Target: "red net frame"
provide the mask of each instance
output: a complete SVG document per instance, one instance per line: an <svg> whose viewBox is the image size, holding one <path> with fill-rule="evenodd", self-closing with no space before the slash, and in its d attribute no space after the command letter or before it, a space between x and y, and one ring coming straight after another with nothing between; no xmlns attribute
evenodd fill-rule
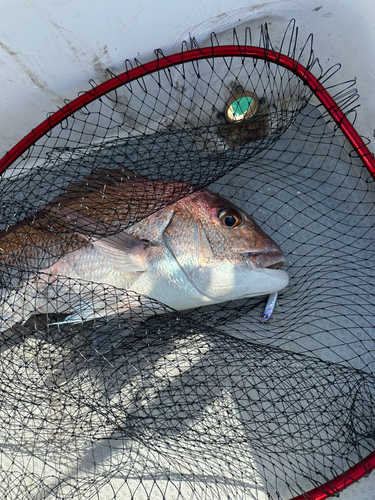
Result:
<svg viewBox="0 0 375 500"><path fill-rule="evenodd" d="M259 59L279 65L293 73L306 84L327 111L343 133L364 165L375 181L375 160L373 155L339 106L317 78L305 67L291 57L275 51L259 47L240 45L229 45L225 46L208 47L184 51L165 57L158 57L154 60L124 72L99 85L84 93L51 115L16 144L0 161L0 176L26 151L42 137L65 119L95 100L125 84L131 82L149 74L187 62L196 61L208 58L215 58L235 56L245 58ZM308 499L323 500L338 493L371 472L375 467L375 451L353 467L330 481L293 499L298 500Z"/></svg>

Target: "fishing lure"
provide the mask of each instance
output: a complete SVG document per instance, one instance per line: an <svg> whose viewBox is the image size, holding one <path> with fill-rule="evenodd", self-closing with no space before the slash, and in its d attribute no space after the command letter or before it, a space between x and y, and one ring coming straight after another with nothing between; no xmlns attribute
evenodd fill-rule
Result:
<svg viewBox="0 0 375 500"><path fill-rule="evenodd" d="M267 322L270 318L272 314L275 307L276 302L278 295L278 291L274 293L270 294L263 314L261 320L263 323Z"/></svg>

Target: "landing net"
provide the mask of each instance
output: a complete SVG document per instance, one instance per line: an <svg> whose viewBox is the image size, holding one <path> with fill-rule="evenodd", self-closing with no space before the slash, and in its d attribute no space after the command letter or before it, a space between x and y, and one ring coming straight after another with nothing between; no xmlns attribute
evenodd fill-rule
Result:
<svg viewBox="0 0 375 500"><path fill-rule="evenodd" d="M374 444L375 204L375 184L363 161L363 147L354 147L340 128L347 118L354 121L357 95L352 82L337 83L338 66L323 72L312 52L311 38L301 49L293 22L288 28L278 52L274 52L266 26L262 27L259 43L252 41L249 29L225 51L212 36L212 47L199 48L194 40L174 56L165 57L159 50L153 63L128 65L125 72L92 89L53 115L3 158L0 191L2 230L35 214L71 185L100 168L109 186L127 169L153 180L170 179L212 189L250 213L286 254L290 284L280 295L272 318L264 325L260 320L267 298L259 297L183 312L174 311L161 302L103 284L59 277L59 304L78 296L82 304L93 303L97 309L90 320L64 324L67 313L39 314L7 327L3 324L1 336L0 498L8 499L261 499L322 498L372 469ZM259 104L253 118L231 125L224 116L229 98L247 91L254 94ZM1 269L2 304L3 312L32 271L15 263ZM137 212L136 193L131 201L133 223L188 194L181 183L179 188L149 198L147 208ZM314 74L340 107L327 109L318 101L319 92L304 84L302 67ZM111 232L123 231L127 226L114 216ZM285 57L295 62L289 69L281 64Z"/></svg>

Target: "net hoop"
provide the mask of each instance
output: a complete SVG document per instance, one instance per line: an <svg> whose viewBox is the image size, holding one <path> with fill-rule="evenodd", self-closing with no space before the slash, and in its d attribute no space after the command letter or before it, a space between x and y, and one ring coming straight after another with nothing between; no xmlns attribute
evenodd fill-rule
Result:
<svg viewBox="0 0 375 500"><path fill-rule="evenodd" d="M79 96L68 104L54 113L17 143L0 161L0 175L35 142L66 118L93 101L123 85L149 74L180 64L203 59L236 56L265 60L281 66L289 70L302 80L313 92L334 120L359 156L371 175L375 180L375 159L353 126L335 101L315 76L304 66L290 57L278 52L258 47L238 46L226 46L208 47L181 52L165 57L158 58L114 77Z"/></svg>
<svg viewBox="0 0 375 500"><path fill-rule="evenodd" d="M307 68L292 58L279 52L254 46L236 45L206 47L183 51L167 56L158 57L161 51L156 51L158 58L114 76L107 81L94 87L89 91L83 93L47 118L22 139L0 159L0 176L24 153L42 137L67 118L90 103L125 84L151 74L180 64L205 59L225 57L238 57L258 59L277 64L293 73L306 84L333 119L375 181L375 159L363 140L339 106L322 84ZM341 491L370 473L375 467L375 451L344 473L321 485L290 500L323 500L336 495Z"/></svg>
<svg viewBox="0 0 375 500"><path fill-rule="evenodd" d="M375 468L375 452L373 452L364 459L344 473L340 475L328 482L303 494L293 498L292 500L324 500L332 496L336 496L340 492L367 475Z"/></svg>

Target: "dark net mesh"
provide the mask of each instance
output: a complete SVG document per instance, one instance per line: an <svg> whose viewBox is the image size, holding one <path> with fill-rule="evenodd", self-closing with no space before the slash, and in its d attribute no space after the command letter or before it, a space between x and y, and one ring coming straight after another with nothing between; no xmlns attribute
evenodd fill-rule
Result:
<svg viewBox="0 0 375 500"><path fill-rule="evenodd" d="M274 63L242 57L220 57L180 64L145 76L102 96L52 129L9 168L1 178L2 236L1 287L2 297L0 497L8 499L266 499L290 499L328 481L355 465L374 450L374 221L374 182L326 111L315 102L311 92L296 75ZM260 321L267 297L255 297L178 312L161 301L114 285L45 272L48 267L91 241L113 235L199 189L207 186L249 213L286 253L290 284L279 296L272 318L266 324ZM255 94L260 104L251 120L232 124L225 121L225 106L231 96L248 90ZM287 30L281 49L317 73L319 68L308 45L299 53L294 29ZM73 205L75 219L57 208L72 201L71 192L98 193L95 223L87 220L84 203ZM351 112L357 94L348 83L330 88L341 108ZM126 193L108 206L103 186ZM20 224L16 242L4 239L16 222ZM262 29L261 46L270 46L266 29ZM320 80L325 83L334 72L320 73ZM79 225L81 237L73 231Z"/></svg>

